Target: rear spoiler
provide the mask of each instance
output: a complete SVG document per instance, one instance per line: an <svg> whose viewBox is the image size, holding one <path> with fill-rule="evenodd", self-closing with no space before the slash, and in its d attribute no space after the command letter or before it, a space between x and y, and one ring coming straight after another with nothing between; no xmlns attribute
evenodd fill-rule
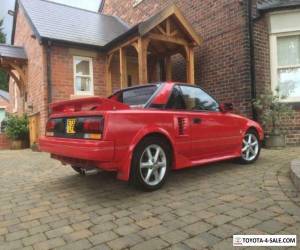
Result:
<svg viewBox="0 0 300 250"><path fill-rule="evenodd" d="M53 115L53 113L74 112L84 111L101 110L116 110L129 109L129 106L120 102L105 98L95 97L90 97L86 98L80 98L72 100L63 101L57 102L50 104L50 111Z"/></svg>

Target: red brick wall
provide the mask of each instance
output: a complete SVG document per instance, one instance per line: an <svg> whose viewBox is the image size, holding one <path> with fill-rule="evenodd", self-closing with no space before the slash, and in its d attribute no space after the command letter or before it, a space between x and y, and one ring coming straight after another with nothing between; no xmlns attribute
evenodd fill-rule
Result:
<svg viewBox="0 0 300 250"><path fill-rule="evenodd" d="M78 49L55 45L51 49L51 64L52 96L52 100L53 102L62 100L66 100L72 98L77 98L74 95L74 89L73 66L73 56L93 57L93 73L94 91L94 95L99 96L106 96L105 75L105 57L103 54L90 50Z"/></svg>
<svg viewBox="0 0 300 250"><path fill-rule="evenodd" d="M5 134L0 134L0 150L7 149L11 148L10 147L10 142L8 138L7 138Z"/></svg>
<svg viewBox="0 0 300 250"><path fill-rule="evenodd" d="M251 116L250 92L249 66L248 41L246 34L246 6L242 3L245 1L231 0L149 0L145 0L135 7L133 7L133 0L106 0L103 13L108 14L112 14L120 17L125 21L132 25L142 21L173 2L178 6L195 29L203 38L204 42L200 47L195 49L195 73L196 83L205 88L221 102L229 101L234 103L236 112ZM173 76L174 80L185 80L184 64L184 60L174 58L175 63L173 72L175 72Z"/></svg>
<svg viewBox="0 0 300 250"><path fill-rule="evenodd" d="M268 25L268 19L266 15L262 15L261 17L254 21L254 34L255 60L256 87L257 94L258 96L271 88L270 56L269 36ZM284 119L282 129L286 135L287 143L293 145L300 144L300 109L298 108L293 118ZM255 16L258 13L254 13ZM268 128L265 129L268 130Z"/></svg>
<svg viewBox="0 0 300 250"><path fill-rule="evenodd" d="M29 114L32 113L40 112L40 133L43 133L47 117L48 108L47 101L47 94L46 71L46 60L44 47L40 45L38 40L32 37L33 32L29 23L27 19L24 14L23 9L20 7L17 14L15 36L14 45L23 46L25 49L28 59L27 72L26 70L27 80L27 84L26 88L27 96L27 106L32 104L33 110L25 108ZM12 89L10 89L11 96L13 96Z"/></svg>

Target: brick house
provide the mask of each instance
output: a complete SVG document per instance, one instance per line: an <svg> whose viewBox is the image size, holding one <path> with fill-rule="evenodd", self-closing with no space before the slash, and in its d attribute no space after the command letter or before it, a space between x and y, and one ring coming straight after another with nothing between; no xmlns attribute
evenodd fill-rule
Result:
<svg viewBox="0 0 300 250"><path fill-rule="evenodd" d="M155 81L166 80L183 81L202 86L221 102L233 102L236 112L251 117L253 116L251 100L268 88L274 89L279 85L281 90L291 94L285 102L297 109L297 115L292 119L287 119L283 127L289 144L300 144L300 54L300 0L290 0L149 0L102 0L98 13L83 10L42 0L18 0L15 7L13 34L13 44L17 50L23 49L20 53L26 57L11 56L3 57L0 66L5 67L11 75L10 88L11 102L15 104L15 112L26 112L39 122L39 133L43 133L48 113L49 102L92 95L105 96L118 88ZM12 50L11 54L18 53Z"/></svg>

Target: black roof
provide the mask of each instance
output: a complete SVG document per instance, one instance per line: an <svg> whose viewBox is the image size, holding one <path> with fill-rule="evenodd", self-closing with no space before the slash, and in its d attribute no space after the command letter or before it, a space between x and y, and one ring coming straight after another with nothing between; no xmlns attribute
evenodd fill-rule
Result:
<svg viewBox="0 0 300 250"><path fill-rule="evenodd" d="M104 46L129 29L129 26L118 17L105 15L99 13L48 1L46 0L19 0L19 4L24 9L27 16L37 37L42 40L47 39L57 41L74 43L100 47Z"/></svg>
<svg viewBox="0 0 300 250"><path fill-rule="evenodd" d="M15 59L19 59L26 60L27 58L26 54L23 47L14 46L5 44L0 44L0 57Z"/></svg>
<svg viewBox="0 0 300 250"><path fill-rule="evenodd" d="M257 6L258 10L262 11L266 11L280 9L291 8L300 6L300 0L264 0L257 4Z"/></svg>

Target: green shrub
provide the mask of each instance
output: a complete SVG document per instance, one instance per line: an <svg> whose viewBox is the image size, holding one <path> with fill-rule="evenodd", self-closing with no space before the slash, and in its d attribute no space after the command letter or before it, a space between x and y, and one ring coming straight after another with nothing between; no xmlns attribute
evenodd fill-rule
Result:
<svg viewBox="0 0 300 250"><path fill-rule="evenodd" d="M9 115L6 121L6 125L5 132L10 139L15 140L24 140L28 138L29 131L28 124L28 119L26 115L20 116L13 115Z"/></svg>
<svg viewBox="0 0 300 250"><path fill-rule="evenodd" d="M295 113L291 106L287 103L281 101L286 99L286 96L280 96L278 88L274 93L270 90L263 94L262 94L253 102L254 106L265 129L270 131L272 135L278 135L282 134L281 128L283 122L285 118L293 118Z"/></svg>

